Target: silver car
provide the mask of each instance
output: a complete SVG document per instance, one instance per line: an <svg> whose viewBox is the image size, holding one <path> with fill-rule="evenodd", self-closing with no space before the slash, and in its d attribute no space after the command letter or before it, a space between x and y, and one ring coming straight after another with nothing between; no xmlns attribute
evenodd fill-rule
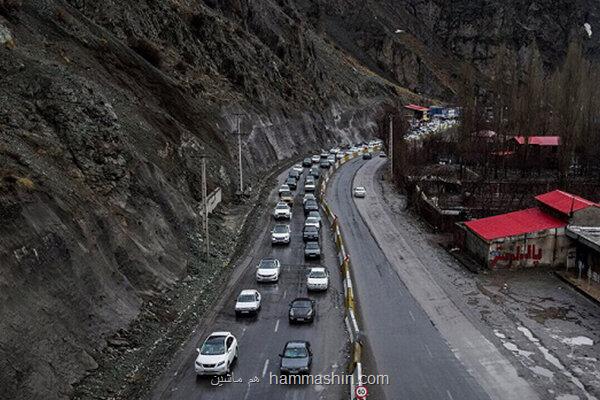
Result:
<svg viewBox="0 0 600 400"><path fill-rule="evenodd" d="M360 198L364 198L366 195L366 190L365 188L361 186L358 186L353 189L354 198L355 197Z"/></svg>
<svg viewBox="0 0 600 400"><path fill-rule="evenodd" d="M291 232L290 225L276 224L271 232L272 244L280 244L278 243L289 244L290 242Z"/></svg>

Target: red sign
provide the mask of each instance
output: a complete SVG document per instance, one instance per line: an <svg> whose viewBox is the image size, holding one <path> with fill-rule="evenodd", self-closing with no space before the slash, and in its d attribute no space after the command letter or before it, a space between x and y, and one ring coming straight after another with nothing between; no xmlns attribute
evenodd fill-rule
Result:
<svg viewBox="0 0 600 400"><path fill-rule="evenodd" d="M367 388L364 386L357 386L355 390L355 393L357 400L363 400L367 398L368 392Z"/></svg>

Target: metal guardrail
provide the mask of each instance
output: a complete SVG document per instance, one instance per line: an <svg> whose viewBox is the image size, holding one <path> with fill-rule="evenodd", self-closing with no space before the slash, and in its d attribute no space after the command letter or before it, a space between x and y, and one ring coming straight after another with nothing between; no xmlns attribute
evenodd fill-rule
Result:
<svg viewBox="0 0 600 400"><path fill-rule="evenodd" d="M346 248L341 230L339 226L339 221L325 200L324 196L329 180L336 170L350 160L367 152L374 152L380 150L380 146L375 146L372 150L366 149L352 153L352 155L345 155L323 174L317 193L320 204L332 228L338 256L338 260L343 280L344 293L346 314L345 321L349 334L352 347L352 353L348 367L348 372L353 374L350 385L350 400L356 400L355 390L357 386L362 384L362 368L363 342L361 333L355 311L357 301L354 295L351 270L352 270L350 256Z"/></svg>

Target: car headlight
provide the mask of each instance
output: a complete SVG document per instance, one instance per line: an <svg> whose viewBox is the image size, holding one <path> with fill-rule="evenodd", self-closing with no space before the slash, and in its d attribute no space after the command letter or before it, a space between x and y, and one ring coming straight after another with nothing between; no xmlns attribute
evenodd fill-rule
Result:
<svg viewBox="0 0 600 400"><path fill-rule="evenodd" d="M218 363L217 362L216 366L219 367L223 365L224 365L225 361L222 361Z"/></svg>
<svg viewBox="0 0 600 400"><path fill-rule="evenodd" d="M307 314L309 316L311 316L313 313L312 309L311 311L310 309Z"/></svg>
<svg viewBox="0 0 600 400"><path fill-rule="evenodd" d="M289 312L290 317L291 316L294 316L294 311L292 308Z"/></svg>

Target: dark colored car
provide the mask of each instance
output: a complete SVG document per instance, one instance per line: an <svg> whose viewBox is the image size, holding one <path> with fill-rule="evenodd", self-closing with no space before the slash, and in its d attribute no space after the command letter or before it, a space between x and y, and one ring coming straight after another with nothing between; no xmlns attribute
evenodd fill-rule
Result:
<svg viewBox="0 0 600 400"><path fill-rule="evenodd" d="M311 158L305 158L302 163L302 166L306 168L310 168L312 166L312 162Z"/></svg>
<svg viewBox="0 0 600 400"><path fill-rule="evenodd" d="M303 239L305 242L312 241L318 241L319 239L319 231L317 227L313 226L305 226L303 230Z"/></svg>
<svg viewBox="0 0 600 400"><path fill-rule="evenodd" d="M298 171L294 170L290 170L288 176L288 178L295 178L293 179L298 180L300 177L300 173Z"/></svg>
<svg viewBox="0 0 600 400"><path fill-rule="evenodd" d="M286 179L285 184L287 184L290 189L295 190L297 187L297 180L292 177L290 177Z"/></svg>
<svg viewBox="0 0 600 400"><path fill-rule="evenodd" d="M327 159L322 159L319 164L320 168L324 168L326 169L330 168L331 164L330 163Z"/></svg>
<svg viewBox="0 0 600 400"><path fill-rule="evenodd" d="M290 341L285 344L282 354L279 355L281 359L280 362L280 373L285 374L306 374L310 373L312 362L312 354L310 342L306 341Z"/></svg>
<svg viewBox="0 0 600 400"><path fill-rule="evenodd" d="M320 258L321 254L321 251L320 246L318 241L309 241L305 243L304 252L304 257L307 259L316 258L316 259Z"/></svg>
<svg viewBox="0 0 600 400"><path fill-rule="evenodd" d="M304 211L305 215L309 215L307 214L311 211L318 211L319 209L317 202L313 200L307 200L304 204Z"/></svg>
<svg viewBox="0 0 600 400"><path fill-rule="evenodd" d="M297 298L290 302L289 309L289 323L302 322L313 322L316 311L315 308L315 301L308 298Z"/></svg>
<svg viewBox="0 0 600 400"><path fill-rule="evenodd" d="M312 167L310 171L310 175L317 179L320 177L320 171L318 167Z"/></svg>
<svg viewBox="0 0 600 400"><path fill-rule="evenodd" d="M372 159L372 154L369 152L362 154L362 159L364 160L368 160Z"/></svg>

